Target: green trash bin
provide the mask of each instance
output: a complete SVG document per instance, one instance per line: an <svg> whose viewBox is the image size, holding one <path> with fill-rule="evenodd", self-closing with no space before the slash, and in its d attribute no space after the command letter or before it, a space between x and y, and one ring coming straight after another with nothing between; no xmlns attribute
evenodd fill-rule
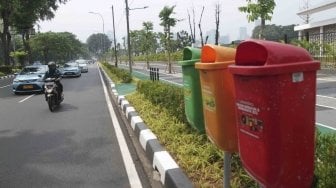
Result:
<svg viewBox="0 0 336 188"><path fill-rule="evenodd" d="M189 47L185 47L183 51L183 61L179 61L178 64L182 66L183 80L184 95L185 107L185 112L188 123L194 128L200 132L205 132L204 124L203 109L201 89L199 71L195 67L195 63L200 61L201 53L201 49Z"/></svg>

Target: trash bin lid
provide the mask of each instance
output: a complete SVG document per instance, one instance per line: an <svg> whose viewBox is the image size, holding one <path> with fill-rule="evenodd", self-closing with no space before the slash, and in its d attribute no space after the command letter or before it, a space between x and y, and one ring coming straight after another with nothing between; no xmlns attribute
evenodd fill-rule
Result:
<svg viewBox="0 0 336 188"><path fill-rule="evenodd" d="M302 72L316 70L320 69L320 63L312 58L308 51L302 48L291 45L276 42L261 40L248 40L239 44L237 48L237 52L235 60L235 65L229 66L229 71L234 74L247 75L253 76L254 75L270 75L287 73L294 72Z"/></svg>
<svg viewBox="0 0 336 188"><path fill-rule="evenodd" d="M178 64L182 66L194 66L195 63L200 61L201 53L201 49L197 48L189 47L185 47L183 51L183 59L182 61L178 61Z"/></svg>
<svg viewBox="0 0 336 188"><path fill-rule="evenodd" d="M303 48L292 45L285 44L276 42L261 40L248 40L239 44L237 48L236 61L236 65L254 66L269 65L280 64L295 63L309 61L313 60L311 56L308 51Z"/></svg>
<svg viewBox="0 0 336 188"><path fill-rule="evenodd" d="M189 60L196 59L200 59L201 55L201 49L197 48L189 47L185 47L183 51L183 60Z"/></svg>
<svg viewBox="0 0 336 188"><path fill-rule="evenodd" d="M236 53L236 49L227 47L218 46L216 45L206 44L206 45L202 47L201 60L202 63L213 63L218 62L233 61L235 58Z"/></svg>

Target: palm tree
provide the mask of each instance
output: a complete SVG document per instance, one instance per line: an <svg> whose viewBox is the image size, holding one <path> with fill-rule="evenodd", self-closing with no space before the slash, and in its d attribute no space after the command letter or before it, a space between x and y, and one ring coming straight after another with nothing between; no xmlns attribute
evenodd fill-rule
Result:
<svg viewBox="0 0 336 188"><path fill-rule="evenodd" d="M153 23L151 22L143 22L143 28L145 37L145 41L144 42L143 47L146 53L146 57L147 69L149 69L149 66L148 53L151 48L152 44L151 45L152 40L151 40L153 36Z"/></svg>
<svg viewBox="0 0 336 188"><path fill-rule="evenodd" d="M173 28L176 24L177 20L176 18L172 18L171 15L174 14L174 8L176 7L175 5L170 7L169 6L165 6L161 11L159 14L159 17L161 21L160 25L164 27L164 32L166 40L166 49L168 52L168 59L169 73L172 73L172 68L170 60L170 53L171 47L170 42L171 44L170 37L170 31L172 26Z"/></svg>

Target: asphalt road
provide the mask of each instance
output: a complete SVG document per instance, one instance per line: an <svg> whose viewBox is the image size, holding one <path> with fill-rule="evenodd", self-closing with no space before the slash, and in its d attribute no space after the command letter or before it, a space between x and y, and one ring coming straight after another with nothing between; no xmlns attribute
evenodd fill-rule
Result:
<svg viewBox="0 0 336 188"><path fill-rule="evenodd" d="M322 70L317 73L317 81L316 112L316 124L325 131L332 132L336 131L336 75L336 71L322 71ZM160 72L160 80L163 81L175 84L179 86L183 86L183 78L181 66L174 62L173 61L173 66L174 74L169 74L167 70L167 64L156 62L151 62L149 66L159 68ZM149 74L148 70L145 67L143 62L138 62L132 67L135 74L140 74L148 76ZM128 65L122 62L119 66L125 69L128 69Z"/></svg>
<svg viewBox="0 0 336 188"><path fill-rule="evenodd" d="M83 73L80 78L63 78L65 100L55 112L50 112L42 94L13 95L10 85L13 79L0 80L0 187L13 187L17 188L38 187L131 187L131 182L134 187L149 187L149 180L146 179L138 158L131 146L120 145L112 122L99 72L96 65L90 65L88 73ZM120 146L124 151L128 149L130 153L121 153ZM130 160L124 157L125 155L131 156ZM126 143L130 142L127 135ZM128 169L136 169L135 172Z"/></svg>

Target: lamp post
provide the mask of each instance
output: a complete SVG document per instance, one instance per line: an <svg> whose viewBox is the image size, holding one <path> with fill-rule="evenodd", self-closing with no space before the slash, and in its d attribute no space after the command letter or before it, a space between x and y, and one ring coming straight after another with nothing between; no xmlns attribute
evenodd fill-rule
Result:
<svg viewBox="0 0 336 188"><path fill-rule="evenodd" d="M90 11L89 13L99 15L102 20L103 35L105 34L104 29L104 20L103 16L99 13ZM102 51L104 51L104 47L105 47L104 43L105 43L103 36L102 35L101 40L102 46L101 44L102 48Z"/></svg>
<svg viewBox="0 0 336 188"><path fill-rule="evenodd" d="M148 8L148 6L145 6L141 8L136 8L130 9L128 6L128 0L125 0L126 6L126 14L127 30L127 38L128 52L129 66L129 70L132 75L132 64L131 49L130 38L129 21L129 10L142 9Z"/></svg>
<svg viewBox="0 0 336 188"><path fill-rule="evenodd" d="M112 8L112 14L113 24L113 28L114 42L114 46L115 60L115 65L117 68L118 64L117 51L116 47L117 49L116 43L115 28L114 15L114 11L113 4L111 8Z"/></svg>

